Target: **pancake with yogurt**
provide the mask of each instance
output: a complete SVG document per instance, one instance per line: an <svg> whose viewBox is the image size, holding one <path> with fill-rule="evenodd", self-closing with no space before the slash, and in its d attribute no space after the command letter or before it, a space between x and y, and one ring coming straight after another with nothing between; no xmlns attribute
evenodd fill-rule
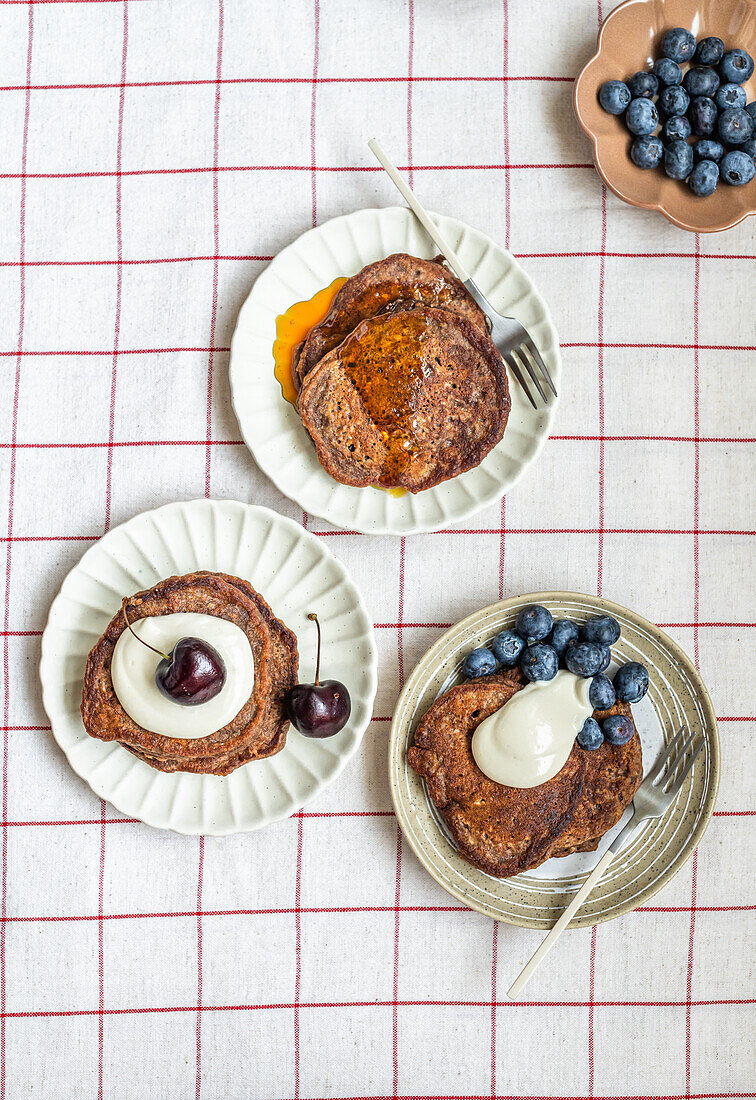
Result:
<svg viewBox="0 0 756 1100"><path fill-rule="evenodd" d="M250 693L236 715L220 728L205 736L171 737L142 727L125 709L114 690L111 665L115 647L126 626L122 612L118 611L87 658L81 708L86 733L105 741L117 741L158 770L227 774L243 763L273 755L283 748L289 723L284 710L284 697L297 681L298 657L295 637L248 582L229 575L204 571L168 578L150 589L134 594L124 604L129 623L150 617L185 613L218 616L240 628L248 640L255 673Z"/></svg>
<svg viewBox="0 0 756 1100"><path fill-rule="evenodd" d="M476 728L522 690L526 682L518 669L458 685L441 695L421 719L407 754L408 764L426 781L430 797L447 824L460 854L470 863L495 877L509 877L538 866L549 858L595 848L601 836L618 821L642 780L641 742L636 734L623 747L604 744L589 753L574 743L563 766L553 778L533 787L514 787L495 782L481 771L474 759L471 744ZM628 704L618 703L609 710L592 714L599 722L613 713L633 718Z"/></svg>

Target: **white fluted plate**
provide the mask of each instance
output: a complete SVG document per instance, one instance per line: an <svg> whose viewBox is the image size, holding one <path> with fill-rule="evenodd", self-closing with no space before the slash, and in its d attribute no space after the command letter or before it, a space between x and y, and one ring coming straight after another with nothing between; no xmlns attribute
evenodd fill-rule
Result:
<svg viewBox="0 0 756 1100"><path fill-rule="evenodd" d="M338 483L320 466L313 446L293 406L285 400L274 374L273 345L276 335L276 318L295 303L306 300L341 276L351 276L369 264L398 251L432 259L438 251L408 208L363 209L331 220L303 234L277 255L256 281L239 314L232 342L229 368L232 400L243 438L260 467L281 491L305 510L343 528L368 533L408 534L436 530L467 518L508 491L537 456L546 440L557 403L553 398L547 406L533 410L515 379L508 375L512 406L504 436L478 467L421 493L396 496L372 487L358 488ZM527 327L560 390L561 370L558 337L546 305L531 280L513 257L485 234L452 217L431 215L494 308L519 319Z"/></svg>
<svg viewBox="0 0 756 1100"><path fill-rule="evenodd" d="M377 682L377 663L372 624L358 592L341 563L315 537L293 521L265 508L232 501L197 500L173 503L139 515L109 532L88 550L67 577L53 603L42 639L41 677L44 703L54 736L75 772L100 796L125 815L181 833L219 835L254 830L296 812L333 780L357 749L371 717ZM86 734L79 711L86 656L122 603L122 597L150 587L167 577L203 569L228 573L250 581L279 617L297 636L302 680L313 677L317 636L306 614L316 610L323 630L322 674L345 682L353 701L350 721L334 738L309 740L290 728L284 750L269 758L244 764L228 776L158 772L117 743L100 741Z"/></svg>

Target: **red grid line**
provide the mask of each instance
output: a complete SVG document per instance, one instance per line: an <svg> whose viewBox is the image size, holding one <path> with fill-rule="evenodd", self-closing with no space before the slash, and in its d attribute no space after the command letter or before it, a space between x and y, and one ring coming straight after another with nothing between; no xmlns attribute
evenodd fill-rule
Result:
<svg viewBox="0 0 756 1100"><path fill-rule="evenodd" d="M414 53L414 0L407 0L408 35L406 108L407 152L408 175L409 185L414 187L412 113L413 103L413 86L412 82ZM398 1002L400 957L400 933L401 885L403 834L397 822L396 831L396 849L394 915L394 949L392 982L394 1002ZM401 536L399 549L398 584L397 666L399 690L403 688L405 681L403 635L406 545L406 538ZM397 1003L393 1003L392 1012L392 1096L397 1098L399 1089L399 1040Z"/></svg>
<svg viewBox="0 0 756 1100"><path fill-rule="evenodd" d="M98 541L100 536L94 535L29 536L0 537L0 543L21 543L83 541ZM530 529L509 527L505 530L512 535L557 535L561 534L590 535L598 533L598 528L546 528ZM603 528L604 534L667 535L685 536L693 533L692 529L681 528L671 529L649 528ZM504 527L495 528L466 529L454 528L425 533L425 537L456 535L492 535L501 536ZM699 529L697 534L712 536L754 536L756 530L746 529ZM360 532L345 530L315 531L311 533L319 537L354 536L363 537ZM454 624L413 624L419 626L428 625L448 626ZM747 624L709 624L713 625L749 625ZM403 626L413 625L404 622ZM699 626L706 625L699 622Z"/></svg>
<svg viewBox="0 0 756 1100"><path fill-rule="evenodd" d="M244 440L228 439L199 439L195 440L167 439L147 439L143 440L103 441L53 441L19 442L15 444L16 450L23 449L45 450L66 449L139 448L150 447L225 446L244 446ZM680 443L751 444L756 443L756 437L702 436L697 439L693 436L637 435L561 435L555 434L547 437L553 441L598 442L673 442ZM0 449L11 449L11 442L0 442Z"/></svg>
<svg viewBox="0 0 756 1100"><path fill-rule="evenodd" d="M299 1100L300 1084L300 1045L299 1010L301 982L301 885L303 842L303 815L301 810L298 815L297 834L297 844L295 886L295 983L294 1010L294 1056L295 1100Z"/></svg>
<svg viewBox="0 0 756 1100"><path fill-rule="evenodd" d="M736 344L644 342L613 342L603 341L600 347L618 349L639 349L737 351L751 352L756 350L756 345ZM19 355L30 357L100 356L111 357L114 351L110 349L82 349L6 350L0 351L0 357L13 358ZM176 346L174 347L158 347L119 349L119 356L130 355L176 354L189 352L200 353L226 353L230 351L230 346L203 347L199 346ZM574 342L562 342L561 348L598 348L599 344L594 341Z"/></svg>
<svg viewBox="0 0 756 1100"><path fill-rule="evenodd" d="M24 266L26 239L26 175L31 95L26 91L21 151L21 187L19 217L19 257L21 262L19 296L19 318L12 412L11 443L15 443L17 432L25 319L26 283ZM0 888L0 992L0 1100L5 1100L6 1092L6 950L5 919L7 915L8 845L7 828L2 829L2 880ZM3 822L8 818L8 759L9 741L8 732L10 709L10 681L9 639L6 633L3 644L3 670L4 676L3 727L2 802ZM3 627L7 631L9 625L13 526L15 497L16 450L12 445L10 458L5 581ZM33 8L29 6L28 13L26 79L29 84L31 72L34 23Z"/></svg>
<svg viewBox="0 0 756 1100"><path fill-rule="evenodd" d="M201 1024L203 1007L203 956L202 901L204 870L204 837L200 835L198 846L197 898L196 921L197 951L197 992L195 1037L196 1059L195 1082L195 1100L199 1100L201 1089L201 1059L202 1039Z"/></svg>
<svg viewBox="0 0 756 1100"><path fill-rule="evenodd" d="M514 256L519 259L567 259L609 257L635 259L695 259L695 252L621 252L600 250L596 251L535 252L513 252ZM123 266L132 266L210 261L217 260L224 262L268 262L274 259L274 255L242 254L203 254L183 256L132 258L122 260ZM60 260L52 259L25 260L22 266L31 267L60 266L81 266L92 267L114 265L119 261L114 259L97 258L93 259ZM756 260L756 253L748 254L707 253L698 257L702 261L733 261ZM1 260L0 267L21 267L21 260Z"/></svg>
<svg viewBox="0 0 756 1100"><path fill-rule="evenodd" d="M309 819L336 819L394 817L394 810L360 810L358 811L331 811L309 812L303 811L293 816ZM2 822L3 827L8 828L16 827L91 826L101 824L102 818L74 819L7 820ZM712 813L714 818L756 817L756 810L717 810ZM104 818L104 824L110 825L131 824L142 824L141 819L125 817ZM718 721L756 721L756 718L735 719L718 717ZM8 727L12 729L49 729L49 727Z"/></svg>
<svg viewBox="0 0 756 1100"><path fill-rule="evenodd" d="M218 174L220 119L220 80L222 68L223 38L223 0L219 0L218 9L218 36L216 66L216 87L214 101L213 130L213 237L214 255L219 254L219 187ZM218 259L213 259L212 297L210 332L210 348L207 371L206 428L205 496L210 497L212 418L212 408L215 343L217 320L219 270Z"/></svg>
<svg viewBox="0 0 756 1100"><path fill-rule="evenodd" d="M105 801L100 799L100 852L98 894L98 984L99 1006L98 1031L98 1100L103 1100L104 1042L104 1012L105 1008L104 995L104 884L106 823L105 810Z"/></svg>
<svg viewBox="0 0 756 1100"><path fill-rule="evenodd" d="M496 1046L497 1030L496 1026L497 1020L497 974L498 952L498 935L499 921L493 921L492 944L491 991L491 1098L495 1097L496 1091Z"/></svg>
<svg viewBox="0 0 756 1100"><path fill-rule="evenodd" d="M486 1000L374 1000L368 1001L299 1002L299 1008L309 1010L343 1008L409 1007L460 1007L489 1008L490 1002ZM254 1003L203 1005L202 1012L236 1012L293 1010L295 1006L294 1002L260 1002ZM167 1006L133 1007L106 1009L104 1015L111 1016L197 1012L195 1005L171 1005ZM7 1011L6 1018L63 1018L98 1015L98 1009ZM584 1009L590 1006L588 1001L507 1001L495 1001L495 1007L528 1008L567 1008ZM596 1008L680 1008L686 1005L685 1000L663 1001L606 1001L593 1002ZM706 1007L756 1004L755 999L694 1000L694 1007ZM756 1094L725 1094L707 1093L697 1095L712 1096L752 1096ZM641 1100L634 1093L630 1100ZM553 1096L546 1100L565 1100ZM518 1095L514 1100L529 1100ZM472 1100L466 1093L462 1100ZM689 1100L696 1100L694 1093Z"/></svg>
<svg viewBox="0 0 756 1100"><path fill-rule="evenodd" d="M124 913L84 914L21 916L5 916L3 924L91 923L101 921L119 921L149 919L189 919L236 916L309 916L364 914L368 913L392 915L399 913L421 913L470 912L469 907L462 905L391 905L377 906L329 906L311 907L301 906L222 910L193 910ZM695 906L695 912L735 913L756 911L756 904L723 905ZM639 906L632 912L665 914L692 913L692 906Z"/></svg>
<svg viewBox="0 0 756 1100"><path fill-rule="evenodd" d="M598 534L599 529L595 527L577 528L517 528L509 527L506 532L511 535L580 534L589 535ZM604 534L671 535L692 535L693 528L635 528L604 527ZM425 533L422 537L431 537L461 535L501 535L502 528L453 528ZM747 529L699 529L699 535L728 535L735 536L756 534L756 531ZM347 530L326 530L312 532L319 537L353 536L360 535L359 532Z"/></svg>
<svg viewBox="0 0 756 1100"><path fill-rule="evenodd" d="M266 172L312 172L311 164L267 164L263 165L224 165L216 168L212 166L136 169L124 171L122 176L135 177L171 175L196 175L220 172L224 173L243 172L261 173ZM593 163L481 163L477 164L441 164L399 165L399 169L411 175L413 171L443 172L450 171L484 171L593 169ZM114 177L115 172L102 170L71 172L39 172L27 174L26 179L85 179ZM314 170L321 173L349 174L380 173L384 169L368 165L319 165ZM0 179L21 179L21 173L0 173Z"/></svg>
<svg viewBox="0 0 756 1100"><path fill-rule="evenodd" d="M408 77L385 76L277 77L230 77L217 81L211 78L170 80L80 83L36 84L32 85L22 84L0 85L0 91L103 90L123 88L150 88L220 85L310 85L351 84L462 83L514 83L519 82L574 83L574 76L510 75L490 76L463 75L449 75L419 76L413 75Z"/></svg>

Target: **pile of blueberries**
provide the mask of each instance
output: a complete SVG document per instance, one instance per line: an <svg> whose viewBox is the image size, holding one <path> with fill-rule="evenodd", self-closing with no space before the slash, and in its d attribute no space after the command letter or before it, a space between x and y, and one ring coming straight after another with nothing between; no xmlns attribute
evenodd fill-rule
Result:
<svg viewBox="0 0 756 1100"><path fill-rule="evenodd" d="M555 621L548 609L540 605L528 605L518 612L514 630L506 629L497 634L488 647L479 647L468 653L463 664L463 674L470 679L491 675L499 666L508 670L519 666L528 681L549 681L555 677L561 662L568 671L582 678L592 678L588 700L596 710L607 710L617 702L634 703L645 697L649 684L648 670L641 663L630 662L620 666L612 681L604 673L611 661L611 647L620 638L620 626L612 616L595 616L580 624L567 618ZM622 745L630 741L634 731L633 722L623 715L613 715L604 719L600 725L594 718L588 718L577 736L578 745L587 750L597 749L605 740L611 745Z"/></svg>
<svg viewBox="0 0 756 1100"><path fill-rule="evenodd" d="M746 50L736 48L726 51L719 37L707 37L698 42L691 32L683 28L673 28L664 34L661 41L661 56L650 71L639 71L627 81L611 80L601 86L599 100L603 109L613 115L623 115L626 126L635 137L630 149L631 160L641 169L652 169L662 164L667 175L676 180L686 180L693 194L703 197L712 195L721 179L732 186L741 186L750 182L756 174L756 102L747 103L746 93L742 86L754 73L754 60ZM681 65L691 62L684 76Z"/></svg>

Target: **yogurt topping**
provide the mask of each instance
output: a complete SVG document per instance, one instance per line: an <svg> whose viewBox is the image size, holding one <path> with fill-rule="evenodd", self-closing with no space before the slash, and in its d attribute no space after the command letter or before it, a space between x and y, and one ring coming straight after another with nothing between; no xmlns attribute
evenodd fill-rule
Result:
<svg viewBox="0 0 756 1100"><path fill-rule="evenodd" d="M518 692L506 703L482 722L474 732L471 747L476 764L484 774L497 783L511 787L528 788L542 784L557 775L567 761L576 735L593 712L589 699L590 678L581 678L563 669L550 681L533 682Z"/></svg>
<svg viewBox="0 0 756 1100"><path fill-rule="evenodd" d="M160 657L145 646L127 630L123 631L115 645L111 665L111 675L114 691L124 709L132 719L146 730L169 737L196 739L212 734L234 719L250 697L254 684L254 661L248 637L236 624L217 616L198 613L176 613L163 616L151 616L132 623L132 628L139 637L162 652L169 653L181 637L198 637L212 645L224 660L227 677L221 691L212 699L193 707L182 706L165 697L157 688L154 677Z"/></svg>

